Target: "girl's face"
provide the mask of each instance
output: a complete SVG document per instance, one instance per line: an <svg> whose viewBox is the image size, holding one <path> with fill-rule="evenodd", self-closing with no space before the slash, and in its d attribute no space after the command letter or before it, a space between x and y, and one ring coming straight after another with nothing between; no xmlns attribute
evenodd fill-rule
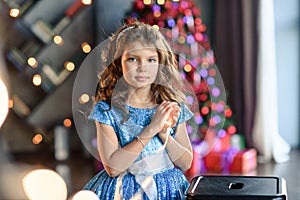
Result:
<svg viewBox="0 0 300 200"><path fill-rule="evenodd" d="M150 88L152 83L156 80L157 75L159 66L159 61L158 54L154 46L155 45L146 45L139 42L133 42L127 47L125 49L121 59L122 68L125 81L132 87L137 89L138 88L146 88L146 87Z"/></svg>

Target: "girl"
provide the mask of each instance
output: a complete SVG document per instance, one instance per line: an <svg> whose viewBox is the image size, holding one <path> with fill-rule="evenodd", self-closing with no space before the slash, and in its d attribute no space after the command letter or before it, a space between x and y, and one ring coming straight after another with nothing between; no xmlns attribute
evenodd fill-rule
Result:
<svg viewBox="0 0 300 200"><path fill-rule="evenodd" d="M105 69L100 76L94 107L88 119L95 120L97 131L97 143L100 156L104 169L89 181L84 188L95 192L101 200L124 199L158 199L162 200L173 199L185 199L185 193L189 184L181 170L186 170L190 167L192 160L192 149L186 129L185 122L194 115L186 105L186 101L181 78L178 72L176 59L163 35L156 29L149 25L137 22L122 26L110 39L110 43L105 54Z"/></svg>

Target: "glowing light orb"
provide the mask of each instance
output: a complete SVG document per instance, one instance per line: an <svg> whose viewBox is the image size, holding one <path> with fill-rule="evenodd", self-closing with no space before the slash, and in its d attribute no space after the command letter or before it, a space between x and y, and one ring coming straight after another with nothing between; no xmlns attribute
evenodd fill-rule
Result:
<svg viewBox="0 0 300 200"><path fill-rule="evenodd" d="M1 127L8 113L8 109L9 107L8 105L9 101L8 96L8 92L6 86L0 77L0 97L1 95L0 102L0 127Z"/></svg>
<svg viewBox="0 0 300 200"><path fill-rule="evenodd" d="M88 190L82 190L78 192L73 196L72 200L99 200L98 196L93 192Z"/></svg>
<svg viewBox="0 0 300 200"><path fill-rule="evenodd" d="M67 198L67 188L66 184L61 176L54 171L46 169L37 169L39 170L34 170L25 175L23 179L22 180L23 186L25 193L29 199L34 200L42 200L40 199L47 200L66 200Z"/></svg>

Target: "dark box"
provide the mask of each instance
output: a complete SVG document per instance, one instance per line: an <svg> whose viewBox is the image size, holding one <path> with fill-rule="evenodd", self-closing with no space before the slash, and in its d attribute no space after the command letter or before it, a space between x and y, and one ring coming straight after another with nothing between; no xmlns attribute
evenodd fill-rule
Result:
<svg viewBox="0 0 300 200"><path fill-rule="evenodd" d="M213 176L207 175L205 176L198 176L193 178L191 182L190 186L187 192L186 199L189 200L286 200L288 199L287 195L286 180L280 177L266 176Z"/></svg>

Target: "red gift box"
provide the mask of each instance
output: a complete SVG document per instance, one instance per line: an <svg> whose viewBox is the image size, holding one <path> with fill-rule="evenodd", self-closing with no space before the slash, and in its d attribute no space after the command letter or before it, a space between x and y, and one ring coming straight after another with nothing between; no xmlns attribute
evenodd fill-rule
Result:
<svg viewBox="0 0 300 200"><path fill-rule="evenodd" d="M242 173L249 172L255 169L257 165L257 152L254 148L249 149L239 150L232 148L226 151L222 151L218 152L214 151L209 152L204 158L204 162L205 168L209 171L217 172L221 172Z"/></svg>
<svg viewBox="0 0 300 200"><path fill-rule="evenodd" d="M216 172L228 171L234 157L237 152L238 151L234 149L230 149L226 151L212 151L207 154L204 158L204 163L206 170Z"/></svg>
<svg viewBox="0 0 300 200"><path fill-rule="evenodd" d="M243 172L241 173L249 172L257 168L257 152L255 149L251 148L252 149L245 149L238 152L237 153L234 158L231 165L230 166L229 170L231 171L229 172Z"/></svg>

